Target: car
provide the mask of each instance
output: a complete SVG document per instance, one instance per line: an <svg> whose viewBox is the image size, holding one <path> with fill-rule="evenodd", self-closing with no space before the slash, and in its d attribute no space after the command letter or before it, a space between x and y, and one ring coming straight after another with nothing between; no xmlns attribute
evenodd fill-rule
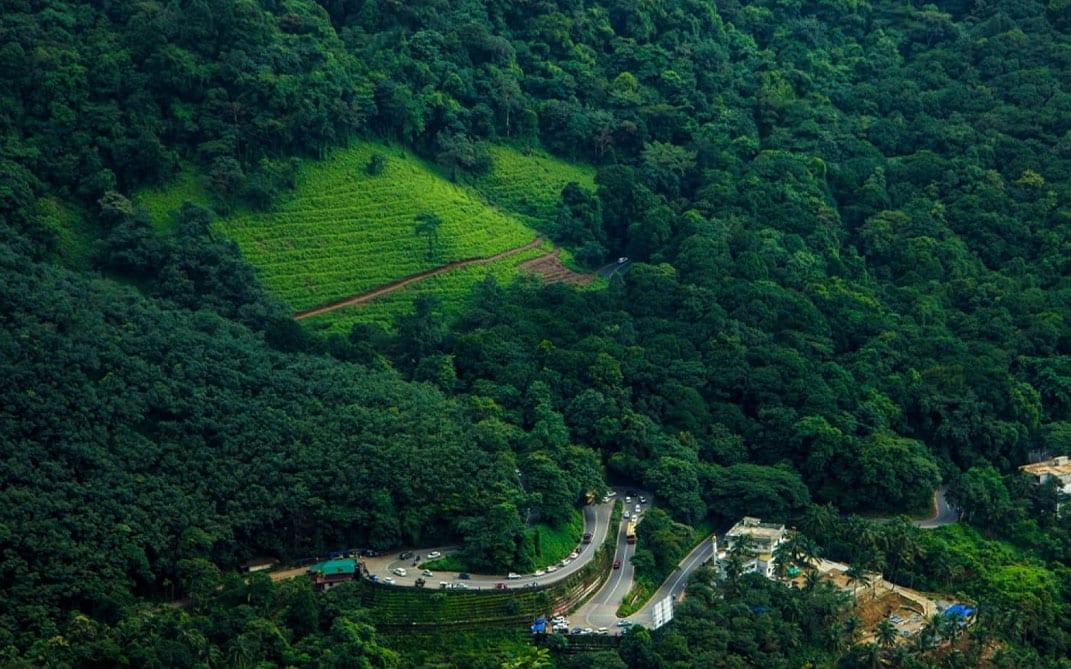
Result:
<svg viewBox="0 0 1071 669"><path fill-rule="evenodd" d="M627 257L619 257L617 260L618 264L623 264L627 262L628 262L629 258Z"/></svg>
<svg viewBox="0 0 1071 669"><path fill-rule="evenodd" d="M382 583L390 585L394 585L396 582L394 578L390 577L384 577L381 581Z"/></svg>
<svg viewBox="0 0 1071 669"><path fill-rule="evenodd" d="M585 533L582 539L582 543L586 544L590 544L592 541L593 537L592 533Z"/></svg>
<svg viewBox="0 0 1071 669"><path fill-rule="evenodd" d="M413 557L413 552L411 551L405 551L400 554L398 559L401 560L407 560Z"/></svg>
<svg viewBox="0 0 1071 669"><path fill-rule="evenodd" d="M647 498L644 496L640 496L639 500L641 504L642 503L647 503Z"/></svg>
<svg viewBox="0 0 1071 669"><path fill-rule="evenodd" d="M570 559L575 559L579 556L579 552L577 551L573 551L569 556Z"/></svg>
<svg viewBox="0 0 1071 669"><path fill-rule="evenodd" d="M587 627L589 628L585 628L582 630L582 634L593 634L594 632L593 628Z"/></svg>
<svg viewBox="0 0 1071 669"><path fill-rule="evenodd" d="M522 577L518 574L514 572L509 572L507 575L507 579L511 580L515 580L520 578Z"/></svg>
<svg viewBox="0 0 1071 669"><path fill-rule="evenodd" d="M550 565L546 568L546 572L550 573L554 572L558 570L558 567L555 565Z"/></svg>
<svg viewBox="0 0 1071 669"><path fill-rule="evenodd" d="M444 581L440 581L439 584L440 589L444 589L448 588L450 584Z"/></svg>
<svg viewBox="0 0 1071 669"><path fill-rule="evenodd" d="M560 615L554 616L550 621L555 624L559 624L564 622L567 623L567 619L562 615L558 614Z"/></svg>
<svg viewBox="0 0 1071 669"><path fill-rule="evenodd" d="M629 490L628 492L627 490L627 495L634 497L638 495L638 493L634 490Z"/></svg>
<svg viewBox="0 0 1071 669"><path fill-rule="evenodd" d="M493 586L495 590L507 590L509 586L505 583L497 583Z"/></svg>
<svg viewBox="0 0 1071 669"><path fill-rule="evenodd" d="M625 510L622 515L622 516L624 519L628 519L632 516L630 516L630 512L627 510Z"/></svg>
<svg viewBox="0 0 1071 669"><path fill-rule="evenodd" d="M393 573L398 576L402 576L403 577L407 575L407 570L403 568L399 567L392 569L392 573Z"/></svg>
<svg viewBox="0 0 1071 669"><path fill-rule="evenodd" d="M570 633L574 635L578 635L583 633L583 629L579 627L576 627L572 629Z"/></svg>
<svg viewBox="0 0 1071 669"><path fill-rule="evenodd" d="M597 634L602 635L608 635L609 631L608 628L604 627L600 627L596 632Z"/></svg>
<svg viewBox="0 0 1071 669"><path fill-rule="evenodd" d="M610 497L608 496L604 496L601 501L603 502L601 503L607 503L610 501Z"/></svg>
<svg viewBox="0 0 1071 669"><path fill-rule="evenodd" d="M638 514L641 512L641 507L638 503L634 508L634 512Z"/></svg>
<svg viewBox="0 0 1071 669"><path fill-rule="evenodd" d="M544 576L546 574L546 570L541 569L534 572L533 576L538 577Z"/></svg>
<svg viewBox="0 0 1071 669"><path fill-rule="evenodd" d="M471 577L469 573L465 572L462 572L457 575L458 580L459 579L464 580L469 580Z"/></svg>
<svg viewBox="0 0 1071 669"><path fill-rule="evenodd" d="M379 578L377 575L373 574L368 577L371 582L375 583L379 582Z"/></svg>
<svg viewBox="0 0 1071 669"><path fill-rule="evenodd" d="M619 559L615 559L613 563L613 569L618 570L616 569L620 569L621 565L621 560Z"/></svg>
<svg viewBox="0 0 1071 669"><path fill-rule="evenodd" d="M624 501L627 504L631 503L631 496L626 496Z"/></svg>
<svg viewBox="0 0 1071 669"><path fill-rule="evenodd" d="M428 569L424 569L422 572L422 576L427 577L433 577L434 573Z"/></svg>
<svg viewBox="0 0 1071 669"><path fill-rule="evenodd" d="M442 556L441 552L437 551L433 551L429 553L428 553L426 557L427 560L433 560L442 557Z"/></svg>
<svg viewBox="0 0 1071 669"><path fill-rule="evenodd" d="M561 561L561 566L564 567L571 563L572 559L566 558Z"/></svg>
<svg viewBox="0 0 1071 669"><path fill-rule="evenodd" d="M631 621L623 619L618 621L617 624L618 627L628 627L632 626L633 623Z"/></svg>
<svg viewBox="0 0 1071 669"><path fill-rule="evenodd" d="M617 494L617 492L613 490L611 490L607 493L607 497L615 497Z"/></svg>

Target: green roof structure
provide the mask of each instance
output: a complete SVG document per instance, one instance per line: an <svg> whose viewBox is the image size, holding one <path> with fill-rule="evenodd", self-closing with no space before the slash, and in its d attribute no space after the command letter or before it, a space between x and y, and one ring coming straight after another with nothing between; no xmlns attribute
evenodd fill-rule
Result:
<svg viewBox="0 0 1071 669"><path fill-rule="evenodd" d="M356 561L348 559L341 559L339 560L330 560L312 565L309 570L324 576L354 574L356 570Z"/></svg>

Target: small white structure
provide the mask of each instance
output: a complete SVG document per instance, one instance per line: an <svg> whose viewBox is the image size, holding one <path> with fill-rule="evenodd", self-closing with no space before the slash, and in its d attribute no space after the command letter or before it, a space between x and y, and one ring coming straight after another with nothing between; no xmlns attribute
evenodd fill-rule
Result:
<svg viewBox="0 0 1071 669"><path fill-rule="evenodd" d="M1020 470L1031 475L1037 479L1038 484L1045 484L1054 479L1057 487L1063 495L1071 496L1071 456L1058 456L1051 459L1021 466Z"/></svg>
<svg viewBox="0 0 1071 669"><path fill-rule="evenodd" d="M669 595L656 603L652 612L652 629L658 629L672 620L674 611L673 600L673 596Z"/></svg>
<svg viewBox="0 0 1071 669"><path fill-rule="evenodd" d="M762 523L760 519L752 517L744 517L727 532L721 551L716 551L718 565L722 569L739 538L746 535L750 537L750 547L747 551L752 557L743 564L744 571L758 573L770 579L775 577L774 553L777 547L785 541L787 532L784 525L773 523Z"/></svg>

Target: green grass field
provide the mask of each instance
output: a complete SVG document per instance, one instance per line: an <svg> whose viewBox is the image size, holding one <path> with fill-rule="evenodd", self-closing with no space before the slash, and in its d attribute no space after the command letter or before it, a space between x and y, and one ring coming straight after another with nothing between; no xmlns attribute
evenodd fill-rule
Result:
<svg viewBox="0 0 1071 669"><path fill-rule="evenodd" d="M304 319L303 323L314 332L326 335L333 334L346 335L355 323L377 323L389 331L397 314L411 311L416 300L423 296L433 297L440 302L443 316L448 319L455 317L465 307L473 286L488 276L493 276L501 283L507 283L519 274L518 266L522 263L545 253L552 247L548 242L539 247L527 250L488 265L473 265L453 270L411 285L397 292L384 296L364 305L349 307Z"/></svg>
<svg viewBox="0 0 1071 669"><path fill-rule="evenodd" d="M593 189L594 168L567 163L537 152L528 155L512 147L492 147L493 171L470 185L452 183L435 167L400 147L360 141L349 148L336 150L326 160L305 163L299 171L295 192L286 195L269 213L240 209L218 221L216 230L236 242L267 288L296 311L353 295L454 260L492 255L530 242L553 216L561 188L573 180ZM550 244L486 265L464 267L428 279L367 304L309 318L303 322L318 334L347 333L356 322L374 322L390 328L396 314L408 311L419 296L432 295L441 300L445 317L457 315L472 287L490 274L505 283L518 274L518 265L551 250ZM160 231L168 230L169 213L186 201L210 204L199 174L188 165L167 188L143 190L138 196ZM436 214L443 221L429 247L429 238L416 232L418 214ZM376 151L386 157L386 168L377 176L366 175L365 166ZM563 253L562 261L571 266L571 256Z"/></svg>
<svg viewBox="0 0 1071 669"><path fill-rule="evenodd" d="M526 153L508 146L497 146L490 149L493 161L492 171L476 181L474 185L490 202L519 215L532 227L545 230L549 222L553 221L561 190L570 182L575 182L589 190L594 190L595 169L591 166L574 164L553 157L543 152Z"/></svg>

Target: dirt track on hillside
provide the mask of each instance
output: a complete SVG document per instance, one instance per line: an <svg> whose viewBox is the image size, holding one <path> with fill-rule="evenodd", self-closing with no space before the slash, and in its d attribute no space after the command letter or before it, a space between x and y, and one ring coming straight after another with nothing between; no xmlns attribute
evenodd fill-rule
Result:
<svg viewBox="0 0 1071 669"><path fill-rule="evenodd" d="M308 309L296 312L293 317L298 320L336 310L341 308L363 304L412 284L451 270L467 266L493 263L501 259L536 247L544 242L544 238L540 236L527 244L509 249L491 256L473 258L454 261L432 269L411 275L368 291Z"/></svg>

